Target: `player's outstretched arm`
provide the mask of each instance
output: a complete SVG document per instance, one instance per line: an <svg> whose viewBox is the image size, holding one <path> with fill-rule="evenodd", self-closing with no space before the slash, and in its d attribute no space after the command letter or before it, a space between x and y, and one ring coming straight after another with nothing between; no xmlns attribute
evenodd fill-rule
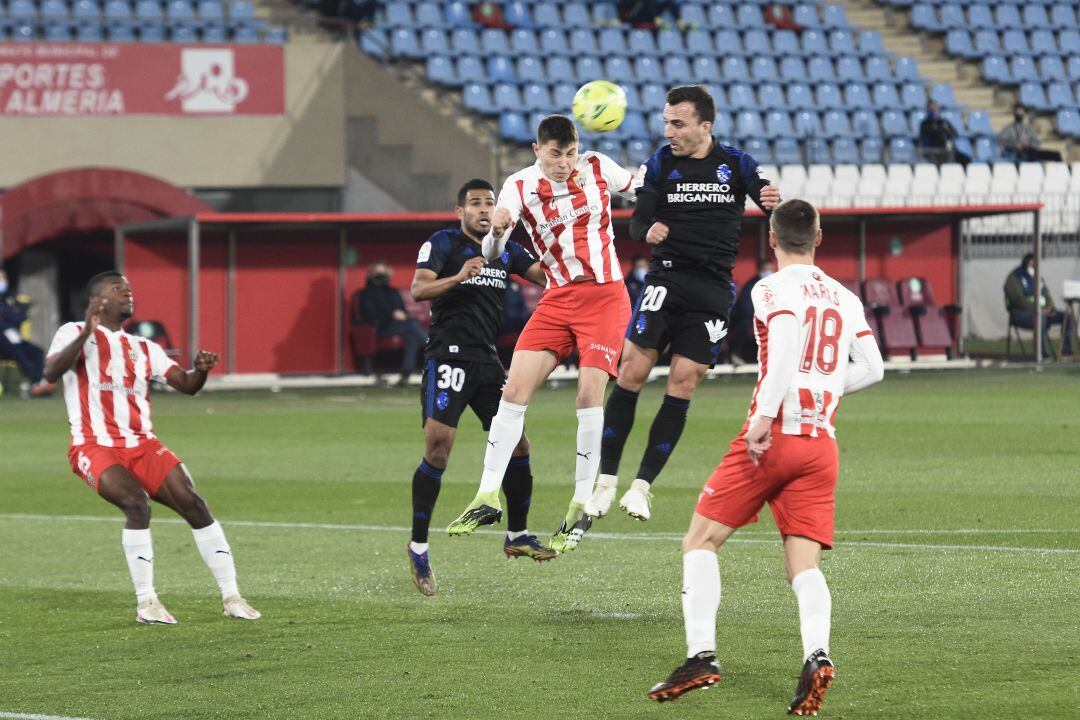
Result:
<svg viewBox="0 0 1080 720"><path fill-rule="evenodd" d="M184 371L178 366L173 367L166 376L166 380L169 386L183 393L190 395L195 395L202 389L206 382L209 373L217 364L219 357L216 353L200 350L196 355L192 370Z"/></svg>
<svg viewBox="0 0 1080 720"><path fill-rule="evenodd" d="M43 376L48 383L56 383L65 373L71 369L81 353L86 342L94 333L100 322L100 313L106 302L105 298L93 298L89 304L86 313L84 327L75 338L58 352L49 355L46 359Z"/></svg>
<svg viewBox="0 0 1080 720"><path fill-rule="evenodd" d="M460 271L455 275L439 279L435 271L419 268L415 272L410 289L413 299L417 301L431 300L442 295L462 282L480 274L485 264L483 257L474 257L464 263Z"/></svg>
<svg viewBox="0 0 1080 720"><path fill-rule="evenodd" d="M855 338L851 345L850 352L851 361L846 372L844 394L849 394L866 388L882 380L884 373L884 363L875 339L872 334L864 334Z"/></svg>

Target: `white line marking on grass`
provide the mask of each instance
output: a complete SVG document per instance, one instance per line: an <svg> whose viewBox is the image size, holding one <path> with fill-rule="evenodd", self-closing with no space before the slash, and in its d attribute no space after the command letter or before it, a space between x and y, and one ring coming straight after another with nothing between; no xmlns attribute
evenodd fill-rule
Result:
<svg viewBox="0 0 1080 720"><path fill-rule="evenodd" d="M843 547L854 547L972 551L1067 554L1080 554L1080 548L1058 548L985 545L899 543L850 540L839 543ZM226 526L286 529L338 530L405 533L412 530L407 526L263 521L225 520ZM77 521L119 523L121 516L21 514L0 514L0 519L28 521ZM629 533L590 532L587 537L595 540L638 541L652 542L681 540L683 533L658 532L649 534ZM734 537L727 542L740 544L779 545L779 537L775 531L741 531L739 536ZM963 531L942 531L971 534L1001 534L1042 532L1048 534L1075 531L1071 530L991 529L975 529ZM935 531L905 530L890 531L881 529L873 531L837 531L837 535L877 533L916 534L934 535ZM165 518L153 520L158 524L186 525L185 520ZM502 536L504 532L495 530L478 530L473 534ZM753 534L769 536L774 539L753 539L745 536Z"/></svg>
<svg viewBox="0 0 1080 720"><path fill-rule="evenodd" d="M19 720L90 720L86 718L79 718L63 716L46 715L38 714L30 714L16 713L0 711L0 718Z"/></svg>
<svg viewBox="0 0 1080 720"><path fill-rule="evenodd" d="M593 610L590 614L594 617L608 619L637 619L641 617L640 614L632 613L609 612L597 611Z"/></svg>

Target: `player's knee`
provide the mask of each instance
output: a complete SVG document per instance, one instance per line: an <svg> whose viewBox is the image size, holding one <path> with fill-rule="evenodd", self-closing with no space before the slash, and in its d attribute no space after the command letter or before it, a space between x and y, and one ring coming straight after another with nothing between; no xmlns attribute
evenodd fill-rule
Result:
<svg viewBox="0 0 1080 720"><path fill-rule="evenodd" d="M512 454L513 457L521 457L529 454L531 445L526 435L523 433Z"/></svg>
<svg viewBox="0 0 1080 720"><path fill-rule="evenodd" d="M684 554L697 550L707 550L713 552L717 552L719 545L709 536L698 533L690 532L685 535L682 542L682 548Z"/></svg>
<svg viewBox="0 0 1080 720"><path fill-rule="evenodd" d="M144 493L138 492L133 492L126 495L121 502L121 508L126 519L129 523L141 527L148 527L151 515L151 509L149 499Z"/></svg>
<svg viewBox="0 0 1080 720"><path fill-rule="evenodd" d="M689 371L685 371L669 378L667 393L672 396L684 399L690 399L699 385L705 374L706 368L702 367Z"/></svg>
<svg viewBox="0 0 1080 720"><path fill-rule="evenodd" d="M429 464L437 468L446 469L451 449L451 443L447 440L444 441L437 441L429 444L425 454L425 458Z"/></svg>

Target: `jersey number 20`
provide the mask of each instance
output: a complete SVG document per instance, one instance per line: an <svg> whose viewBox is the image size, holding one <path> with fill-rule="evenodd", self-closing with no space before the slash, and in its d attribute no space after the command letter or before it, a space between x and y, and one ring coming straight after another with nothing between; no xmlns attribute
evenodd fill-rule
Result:
<svg viewBox="0 0 1080 720"><path fill-rule="evenodd" d="M817 306L807 307L803 325L808 327L799 370L804 373L810 373L815 365L820 372L827 375L834 372L838 363L839 340L842 333L842 317L834 308L827 308L821 312L819 321Z"/></svg>
<svg viewBox="0 0 1080 720"><path fill-rule="evenodd" d="M656 311L660 310L667 294L667 287L663 286L655 286L649 285L643 291L640 307L640 311Z"/></svg>

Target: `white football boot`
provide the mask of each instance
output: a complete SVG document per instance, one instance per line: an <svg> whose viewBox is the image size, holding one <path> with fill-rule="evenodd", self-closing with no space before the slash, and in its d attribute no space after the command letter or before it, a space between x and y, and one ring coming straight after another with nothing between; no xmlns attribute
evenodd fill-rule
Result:
<svg viewBox="0 0 1080 720"><path fill-rule="evenodd" d="M152 597L139 603L137 607L137 612L136 621L140 623L149 624L177 624L176 620L159 601L156 597Z"/></svg>
<svg viewBox="0 0 1080 720"><path fill-rule="evenodd" d="M227 597L223 601L223 616L247 620L256 620L261 617L261 613L256 610L245 600L239 595Z"/></svg>
<svg viewBox="0 0 1080 720"><path fill-rule="evenodd" d="M650 484L641 479L635 479L630 488L621 498L619 507L630 516L641 521L648 521L651 516L651 499Z"/></svg>
<svg viewBox="0 0 1080 720"><path fill-rule="evenodd" d="M617 488L617 476L600 474L595 484L592 496L585 504L585 513L591 517L601 518L607 515L614 500Z"/></svg>

